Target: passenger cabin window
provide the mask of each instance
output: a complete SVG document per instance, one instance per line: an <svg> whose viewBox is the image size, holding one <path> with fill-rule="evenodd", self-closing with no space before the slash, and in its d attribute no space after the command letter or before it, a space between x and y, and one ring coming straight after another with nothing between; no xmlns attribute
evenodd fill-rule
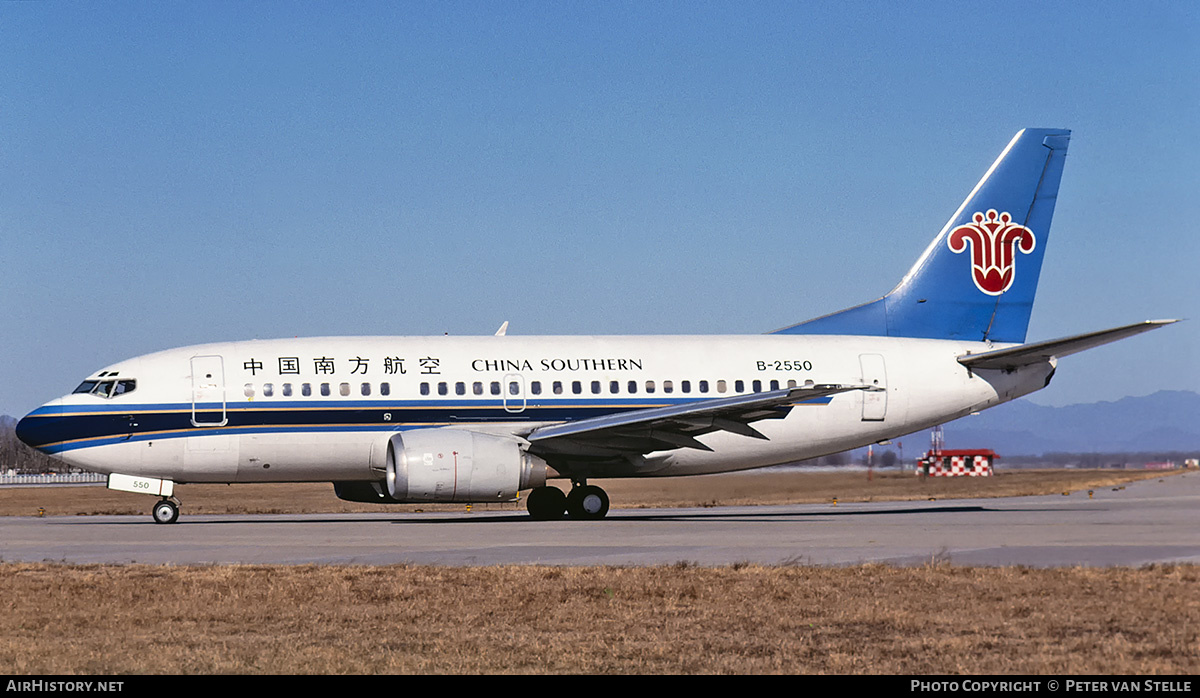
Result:
<svg viewBox="0 0 1200 698"><path fill-rule="evenodd" d="M244 395L248 398L253 398L255 394L254 384L250 383L246 383L244 386Z"/></svg>
<svg viewBox="0 0 1200 698"><path fill-rule="evenodd" d="M282 395L286 397L292 396L292 383L283 383L282 386Z"/></svg>
<svg viewBox="0 0 1200 698"><path fill-rule="evenodd" d="M380 394L387 397L390 393L390 385L387 381L380 384Z"/></svg>
<svg viewBox="0 0 1200 698"><path fill-rule="evenodd" d="M323 396L330 396L331 392L331 388L329 383L320 383L320 394Z"/></svg>
<svg viewBox="0 0 1200 698"><path fill-rule="evenodd" d="M363 382L360 387L361 395L364 396L369 396L371 393L371 383Z"/></svg>
<svg viewBox="0 0 1200 698"><path fill-rule="evenodd" d="M339 394L342 396L349 396L351 392L351 387L349 383L339 383Z"/></svg>
<svg viewBox="0 0 1200 698"><path fill-rule="evenodd" d="M263 386L263 393L264 397L272 397L274 393L274 387L272 383L265 383Z"/></svg>
<svg viewBox="0 0 1200 698"><path fill-rule="evenodd" d="M307 383L301 383L301 395L307 397L312 395L311 384Z"/></svg>

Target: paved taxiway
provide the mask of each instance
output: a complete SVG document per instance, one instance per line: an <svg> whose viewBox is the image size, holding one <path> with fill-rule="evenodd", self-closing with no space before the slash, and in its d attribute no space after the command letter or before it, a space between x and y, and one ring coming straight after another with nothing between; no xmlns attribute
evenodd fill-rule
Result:
<svg viewBox="0 0 1200 698"><path fill-rule="evenodd" d="M868 562L918 565L937 559L965 565L1098 566L1200 561L1200 473L1131 483L1121 490L1104 489L1060 495L1017 498L713 508L612 510L608 519L596 522L537 522L509 513L456 513L335 515L189 516L186 509L177 525L155 525L148 516L7 517L0 520L0 558L4 561L185 564L230 563L300 563L490 565L494 564L613 565L669 564L684 561L707 565L754 563L845 564Z"/></svg>

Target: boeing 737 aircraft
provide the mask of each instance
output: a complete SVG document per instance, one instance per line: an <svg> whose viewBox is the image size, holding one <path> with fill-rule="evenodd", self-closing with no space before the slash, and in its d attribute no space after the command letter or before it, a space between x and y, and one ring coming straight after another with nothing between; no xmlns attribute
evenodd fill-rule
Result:
<svg viewBox="0 0 1200 698"><path fill-rule="evenodd" d="M508 336L458 337L356 337L262 340L201 345L153 353L108 366L85 379L74 392L37 408L18 423L17 434L25 442L74 466L107 474L109 488L155 495L154 521L170 524L179 516L174 484L328 481L342 499L370 502L505 502L528 490L527 509L534 519L599 519L609 511L609 497L589 479L691 475L749 469L821 456L906 435L1026 395L1049 384L1059 358L1168 324L1175 320L1150 321L1056 340L1024 343L1069 140L1069 130L1025 129L1016 135L894 290L878 300L757 336ZM545 483L553 477L571 481L569 493Z"/></svg>

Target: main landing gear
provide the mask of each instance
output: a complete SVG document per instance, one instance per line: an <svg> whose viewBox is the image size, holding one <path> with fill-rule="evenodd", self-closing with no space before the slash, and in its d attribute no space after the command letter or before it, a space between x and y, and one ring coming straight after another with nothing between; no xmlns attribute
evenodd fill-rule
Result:
<svg viewBox="0 0 1200 698"><path fill-rule="evenodd" d="M546 486L533 489L527 499L527 508L533 520L557 520L563 517L564 513L577 520L595 520L604 518L608 512L610 503L608 496L602 488L588 484L584 481L577 481L573 485L570 493L565 495L558 487Z"/></svg>

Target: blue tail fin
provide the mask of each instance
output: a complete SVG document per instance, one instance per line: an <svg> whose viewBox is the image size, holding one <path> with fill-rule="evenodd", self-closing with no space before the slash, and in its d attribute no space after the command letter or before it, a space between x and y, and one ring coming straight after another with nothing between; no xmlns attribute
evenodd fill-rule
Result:
<svg viewBox="0 0 1200 698"><path fill-rule="evenodd" d="M900 283L881 299L775 331L784 334L838 334L1024 342L1026 335L1071 131L1054 129L1025 129L1017 134Z"/></svg>

